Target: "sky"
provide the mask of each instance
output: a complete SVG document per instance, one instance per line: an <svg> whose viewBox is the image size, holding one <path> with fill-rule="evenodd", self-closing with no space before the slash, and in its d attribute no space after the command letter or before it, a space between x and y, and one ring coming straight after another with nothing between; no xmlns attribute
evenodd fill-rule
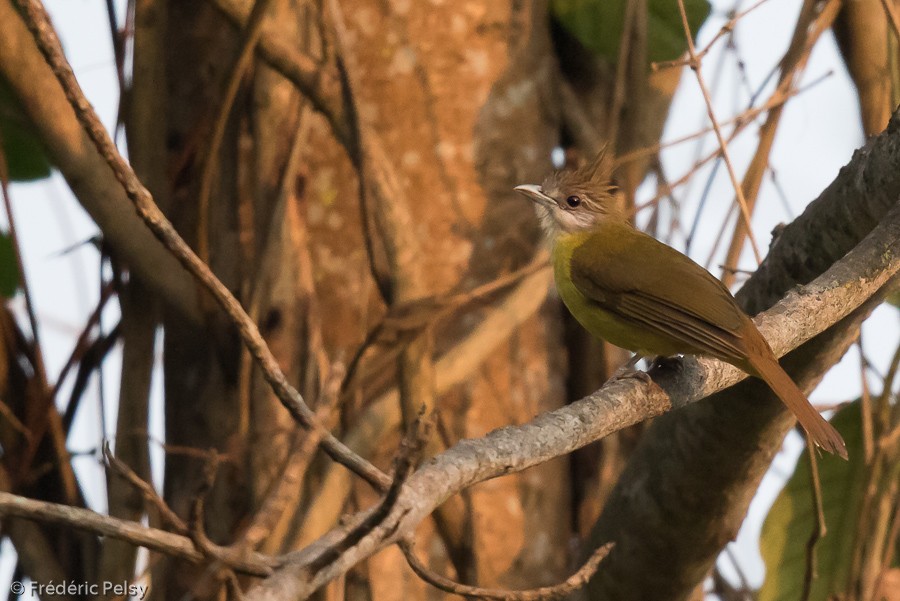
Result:
<svg viewBox="0 0 900 601"><path fill-rule="evenodd" d="M58 373L99 296L100 268L97 249L84 243L98 230L74 198L57 173L48 180L11 187L13 208L26 263L25 268L41 325L40 336L50 377ZM753 230L764 253L772 228L797 216L837 174L863 140L855 94L829 32L815 48L802 81L817 82L787 105L770 160L784 197L767 177L753 221ZM119 100L104 0L45 0L82 87L106 124L113 124ZM740 21L735 38L750 86L758 86L785 51L800 5L800 0L771 0ZM72 451L85 454L74 461L92 508L105 511L103 475L95 452L102 428L109 434L115 419L120 353L115 351L104 366L102 399L106 424L98 423L93 411L81 411L69 444ZM762 484L736 543L731 548L753 586L762 583L763 569L756 543L762 521L803 447L799 436L791 434ZM709 123L695 77L685 72L662 139L671 140L696 131ZM883 373L900 337L897 309L881 306L863 328L864 348L876 371ZM697 261L705 262L734 193L724 168L713 179L703 223L690 253ZM860 395L860 366L858 350L852 348L840 365L831 370L811 397L814 402L831 405ZM716 87L715 110L718 118L725 120L745 108L748 88L735 78L734 55L726 54L725 75ZM669 181L682 176L695 159L696 143L686 143L666 150L661 157ZM751 128L728 148L740 175L757 145L755 131ZM678 189L675 194L682 204L682 220L689 224L697 212L706 176L702 174L688 193ZM715 0L712 15L698 36L698 47L703 47L725 21L732 3ZM7 591L13 564L11 546L7 541L0 550L0 591ZM161 439L159 373L154 384L153 432ZM725 45L720 43L703 61L708 82ZM104 328L110 329L118 320L118 308L111 302L103 317ZM88 401L99 406L101 378L93 376ZM756 264L747 244L739 266L752 271ZM154 450L154 474L159 481L162 465L161 451ZM652 181L639 190L646 199L656 194ZM715 140L708 136L703 144L706 152L714 148ZM12 302L21 316L24 306L21 296ZM870 377L872 390L880 390L880 379ZM720 560L726 573L735 576L727 560ZM712 265L720 264L725 251L721 248ZM115 1L121 18L125 2ZM0 224L5 228L5 216L0 211ZM772 83L760 97L766 98ZM61 397L67 398L68 384Z"/></svg>

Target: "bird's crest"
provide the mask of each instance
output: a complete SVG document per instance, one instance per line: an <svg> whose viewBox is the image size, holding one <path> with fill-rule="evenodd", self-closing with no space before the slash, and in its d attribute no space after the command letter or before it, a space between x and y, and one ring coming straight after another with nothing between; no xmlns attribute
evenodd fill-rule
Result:
<svg viewBox="0 0 900 601"><path fill-rule="evenodd" d="M588 197L598 200L611 196L617 188L612 182L614 162L608 150L608 146L604 146L593 160L576 169L568 169L553 173L545 182L544 188L552 190L565 190L569 192L587 194Z"/></svg>

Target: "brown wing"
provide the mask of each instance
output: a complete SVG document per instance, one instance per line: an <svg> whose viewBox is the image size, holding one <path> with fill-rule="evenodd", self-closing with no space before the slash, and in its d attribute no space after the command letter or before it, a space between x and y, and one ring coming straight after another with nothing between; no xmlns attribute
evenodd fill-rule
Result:
<svg viewBox="0 0 900 601"><path fill-rule="evenodd" d="M570 265L573 282L580 292L603 308L629 323L673 340L684 347L684 352L700 352L731 361L747 357L741 332L748 318L740 309L727 289L707 271L686 256L625 224L609 223L602 226L573 252Z"/></svg>

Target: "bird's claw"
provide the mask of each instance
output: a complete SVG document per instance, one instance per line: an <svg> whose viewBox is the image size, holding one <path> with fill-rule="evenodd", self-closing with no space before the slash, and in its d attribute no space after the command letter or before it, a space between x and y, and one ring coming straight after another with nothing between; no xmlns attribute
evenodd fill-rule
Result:
<svg viewBox="0 0 900 601"><path fill-rule="evenodd" d="M639 380L644 384L648 384L652 383L652 379L649 374L644 371L635 369L626 365L627 366L620 367L613 375L611 379L616 380L633 378Z"/></svg>

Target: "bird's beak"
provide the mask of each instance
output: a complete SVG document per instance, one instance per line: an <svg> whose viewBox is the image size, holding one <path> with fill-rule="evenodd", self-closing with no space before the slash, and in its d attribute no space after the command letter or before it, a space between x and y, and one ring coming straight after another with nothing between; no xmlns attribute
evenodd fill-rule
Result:
<svg viewBox="0 0 900 601"><path fill-rule="evenodd" d="M556 203L552 198L543 193L542 188L536 185L519 185L513 189L525 196L537 204L544 206L551 209Z"/></svg>

